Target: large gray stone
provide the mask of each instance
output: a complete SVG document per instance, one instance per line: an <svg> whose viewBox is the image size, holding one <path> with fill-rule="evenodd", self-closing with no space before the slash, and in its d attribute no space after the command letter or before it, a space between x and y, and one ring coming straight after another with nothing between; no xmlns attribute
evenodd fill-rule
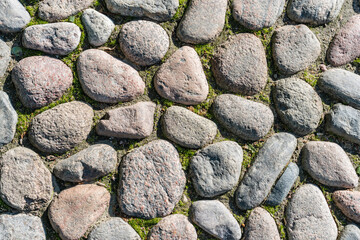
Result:
<svg viewBox="0 0 360 240"><path fill-rule="evenodd" d="M0 78L3 77L7 69L11 59L11 50L9 46L3 41L0 38Z"/></svg>
<svg viewBox="0 0 360 240"><path fill-rule="evenodd" d="M347 191L343 190L341 191L337 191L333 193L332 198L336 205L342 212L342 213L350 219L356 221L354 222L360 223L360 192L358 191Z"/></svg>
<svg viewBox="0 0 360 240"><path fill-rule="evenodd" d="M0 133L1 131L0 140L0 147L10 142L11 142L14 137L16 129L16 125L18 120L18 116L15 110L12 105L8 96L5 92L1 91L0 92Z"/></svg>
<svg viewBox="0 0 360 240"><path fill-rule="evenodd" d="M360 239L360 230L358 226L354 224L347 224L342 232L339 240L356 240Z"/></svg>
<svg viewBox="0 0 360 240"><path fill-rule="evenodd" d="M2 0L0 3L0 32L11 33L20 31L30 22L31 18L30 14L26 11L25 7L17 0Z"/></svg>

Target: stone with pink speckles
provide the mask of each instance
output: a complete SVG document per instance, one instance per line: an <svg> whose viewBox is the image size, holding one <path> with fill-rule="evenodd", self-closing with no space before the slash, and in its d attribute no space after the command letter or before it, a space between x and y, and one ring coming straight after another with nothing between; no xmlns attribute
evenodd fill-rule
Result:
<svg viewBox="0 0 360 240"><path fill-rule="evenodd" d="M358 191L347 191L343 190L345 191L338 191L334 192L332 196L334 201L336 205L344 214L345 215L352 220L357 221L355 222L360 223L360 192Z"/></svg>

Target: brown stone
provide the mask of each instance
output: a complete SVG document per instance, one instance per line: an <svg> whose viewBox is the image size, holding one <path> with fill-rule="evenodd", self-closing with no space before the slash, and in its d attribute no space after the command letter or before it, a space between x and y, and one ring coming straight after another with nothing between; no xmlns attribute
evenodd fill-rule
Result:
<svg viewBox="0 0 360 240"><path fill-rule="evenodd" d="M357 222L358 223L360 223L360 192L358 191L347 191L343 190L345 191L337 191L333 193L332 197L337 207L349 218Z"/></svg>

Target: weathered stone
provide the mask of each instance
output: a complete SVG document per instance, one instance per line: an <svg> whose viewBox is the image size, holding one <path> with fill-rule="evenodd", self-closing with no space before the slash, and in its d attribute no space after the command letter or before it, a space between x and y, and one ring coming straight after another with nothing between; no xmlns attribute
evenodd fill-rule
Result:
<svg viewBox="0 0 360 240"><path fill-rule="evenodd" d="M251 101L241 97L234 95L224 94L219 96L215 99L214 106L214 114L216 118L222 126L224 126L227 130L244 139L254 141L259 139L265 136L269 131L274 121L274 117L272 112L270 108L263 104Z"/></svg>
<svg viewBox="0 0 360 240"><path fill-rule="evenodd" d="M105 136L112 137L134 139L140 139L148 137L152 133L153 129L154 121L154 116L156 104L152 102L140 102L130 106L125 107L121 107L111 110L107 111L108 118L100 121L96 128L97 134Z"/></svg>
<svg viewBox="0 0 360 240"><path fill-rule="evenodd" d="M277 81L274 93L274 97L275 107L280 118L286 125L289 128L295 133L299 135L306 135L314 131L318 126L323 114L323 108L321 99L315 91L309 84L302 80L297 78L288 78Z"/></svg>
<svg viewBox="0 0 360 240"><path fill-rule="evenodd" d="M216 82L219 86L229 91L245 95L253 95L258 93L263 90L267 82L267 65L264 47L259 38L252 34L245 33L236 35L218 49L216 54L212 60L212 70L214 74Z"/></svg>
<svg viewBox="0 0 360 240"><path fill-rule="evenodd" d="M341 234L340 239L338 240L355 240L360 239L360 231L359 227L354 224L349 224L345 226L345 228Z"/></svg>
<svg viewBox="0 0 360 240"><path fill-rule="evenodd" d="M310 239L325 240L336 240L337 236L337 227L326 201L324 196L319 188L312 184L306 184L301 186L300 186L292 197L288 205L286 212L287 231L290 240L306 240Z"/></svg>
<svg viewBox="0 0 360 240"><path fill-rule="evenodd" d="M187 105L196 105L206 100L208 94L209 88L205 74L203 70L202 64L198 55L194 49L185 45L179 49L162 65L156 74L154 80L154 86L159 95L169 100Z"/></svg>
<svg viewBox="0 0 360 240"><path fill-rule="evenodd" d="M120 180L118 200L121 210L126 214L133 217L138 217L148 219L165 216L171 213L173 209L180 199L184 189L186 181L184 172L183 172L178 153L174 146L168 142L163 140L157 140L134 150L123 158L120 173Z"/></svg>
<svg viewBox="0 0 360 240"><path fill-rule="evenodd" d="M41 159L36 153L29 149L22 147L17 147L6 152L0 160L0 196L2 200L10 206L19 210L25 211L30 210L30 211L42 209L48 205L52 197L53 192L52 181L52 177L50 171L46 168Z"/></svg>
<svg viewBox="0 0 360 240"><path fill-rule="evenodd" d="M94 115L93 110L90 106L84 103L76 101L61 104L36 116L32 121L29 134L29 139L31 143L41 151L51 153L62 153L69 150L82 141L85 140L90 132Z"/></svg>
<svg viewBox="0 0 360 240"><path fill-rule="evenodd" d="M16 125L18 120L18 116L15 110L12 105L8 96L5 92L1 91L0 92L0 133L1 131L0 140L0 147L10 142L11 142L14 137L16 129Z"/></svg>
<svg viewBox="0 0 360 240"><path fill-rule="evenodd" d="M273 39L273 56L275 64L278 69L282 74L291 75L305 69L314 62L315 62L320 54L321 50L320 42L312 31L306 26L301 24L302 25L288 25L280 28L275 31Z"/></svg>
<svg viewBox="0 0 360 240"><path fill-rule="evenodd" d="M216 136L217 132L217 127L215 123L190 111L182 107L174 106L167 109L166 113L162 116L162 127L164 135L169 139L174 142L184 147L191 148L195 149L203 147L208 144L212 142Z"/></svg>
<svg viewBox="0 0 360 240"><path fill-rule="evenodd" d="M333 193L332 198L334 201L337 207L342 211L344 215L360 224L360 192L358 191L337 191Z"/></svg>
<svg viewBox="0 0 360 240"><path fill-rule="evenodd" d="M61 239L66 240L78 239L82 237L91 225L92 225L103 215L109 204L110 200L110 193L103 187L98 186L94 184L85 184L83 185L78 185L62 191L60 193L53 201L50 206L48 212L48 216L51 224L55 231L59 233Z"/></svg>
<svg viewBox="0 0 360 240"><path fill-rule="evenodd" d="M22 43L24 47L32 49L41 51L49 54L66 55L70 53L76 49L80 42L81 32L79 27L73 23L63 22L58 22L60 23L55 23L38 25L34 25L26 28L23 33L22 39Z"/></svg>
<svg viewBox="0 0 360 240"><path fill-rule="evenodd" d="M99 102L112 103L116 103L120 101L130 101L144 93L145 84L136 70L127 64L115 58L103 51L95 49L90 49L81 53L77 63L77 71L79 76L79 80L84 91L89 97Z"/></svg>
<svg viewBox="0 0 360 240"><path fill-rule="evenodd" d="M40 108L49 104L54 101L58 100L66 91L71 85L73 81L73 77L71 69L64 63L60 60L44 56L33 56L22 59L20 62L19 61L12 71L12 80L16 88L19 98L24 106L31 108Z"/></svg>
<svg viewBox="0 0 360 240"><path fill-rule="evenodd" d="M297 140L293 135L286 133L277 133L268 139L264 145L260 150L254 162L245 175L238 188L236 193L235 200L238 207L243 210L248 210L260 205L270 192L272 187L283 169L288 163L297 145Z"/></svg>
<svg viewBox="0 0 360 240"><path fill-rule="evenodd" d="M25 7L17 0L2 0L0 3L0 32L11 33L20 31L30 22L31 18L30 14L26 11Z"/></svg>
<svg viewBox="0 0 360 240"><path fill-rule="evenodd" d="M7 69L11 59L11 50L9 46L3 41L0 38L0 78L3 77Z"/></svg>
<svg viewBox="0 0 360 240"><path fill-rule="evenodd" d="M228 141L221 142L210 145L198 152L191 160L190 166L192 179L196 192L203 197L213 197L224 193L230 190L237 185L240 176L243 157L243 152L241 147L236 142Z"/></svg>
<svg viewBox="0 0 360 240"><path fill-rule="evenodd" d="M234 240L239 240L241 237L241 231L240 227L238 223L231 213L222 203L217 200L201 200L193 203L191 209L191 220L197 225L205 231L210 234L219 239Z"/></svg>

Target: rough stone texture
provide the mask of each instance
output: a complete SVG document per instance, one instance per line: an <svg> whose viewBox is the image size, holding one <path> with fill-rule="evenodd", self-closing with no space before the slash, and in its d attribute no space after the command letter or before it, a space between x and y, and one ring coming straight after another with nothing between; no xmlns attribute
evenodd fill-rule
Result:
<svg viewBox="0 0 360 240"><path fill-rule="evenodd" d="M164 218L156 225L150 230L149 236L149 240L165 240L169 239L174 240L193 240L197 239L197 235L195 227L190 223L187 217L181 214L174 214Z"/></svg>
<svg viewBox="0 0 360 240"><path fill-rule="evenodd" d="M112 103L116 103L120 101L130 101L143 94L145 88L145 84L136 70L129 65L115 58L103 51L95 49L90 49L81 53L77 63L77 70L82 88L89 97L99 102Z"/></svg>
<svg viewBox="0 0 360 240"><path fill-rule="evenodd" d="M156 74L154 80L154 86L159 95L169 100L186 105L196 105L206 100L209 90L208 83L203 68L202 64L198 55L194 49L185 45L179 49L162 65Z"/></svg>
<svg viewBox="0 0 360 240"><path fill-rule="evenodd" d="M10 33L17 32L21 31L30 21L31 19L30 15L26 10L24 6L17 0L1 0L0 5L0 32Z"/></svg>
<svg viewBox="0 0 360 240"><path fill-rule="evenodd" d="M344 215L360 224L360 192L358 191L337 191L333 193L332 198L334 201L337 207L342 211Z"/></svg>
<svg viewBox="0 0 360 240"><path fill-rule="evenodd" d="M329 47L327 54L327 59L331 65L335 66L339 66L344 65L354 60L360 56L360 48L358 47L360 43L360 15L356 15L351 17L347 23L343 26L335 36L332 41Z"/></svg>
<svg viewBox="0 0 360 240"><path fill-rule="evenodd" d="M120 173L120 180L118 200L121 210L126 214L133 217L138 217L148 219L165 216L171 213L173 209L180 199L184 190L186 181L185 175L182 169L178 153L174 146L168 142L163 140L156 140L134 150L123 158Z"/></svg>
<svg viewBox="0 0 360 240"><path fill-rule="evenodd" d="M141 240L141 239L137 232L127 223L119 217L113 217L108 220L102 223L93 230L92 231L89 236L88 240Z"/></svg>
<svg viewBox="0 0 360 240"><path fill-rule="evenodd" d="M154 116L156 104L152 102L140 102L130 106L125 107L121 107L111 110L107 111L108 119L102 120L97 124L96 130L97 134L105 136L112 137L134 139L141 139L150 136L153 130L154 122Z"/></svg>
<svg viewBox="0 0 360 240"><path fill-rule="evenodd" d="M54 22L65 19L72 15L74 15L83 10L91 6L94 1L95 0L42 0L39 5L39 10L38 14L40 18L49 22Z"/></svg>
<svg viewBox="0 0 360 240"><path fill-rule="evenodd" d="M51 153L62 153L69 150L82 141L85 140L90 132L94 115L93 110L90 106L82 102L75 101L67 103L61 104L36 116L32 121L29 134L29 139L31 143L41 151Z"/></svg>
<svg viewBox="0 0 360 240"><path fill-rule="evenodd" d="M244 238L246 240L258 240L262 239L275 240L280 240L280 236L275 221L272 217L265 209L258 207L251 212L251 213L247 221L245 229Z"/></svg>
<svg viewBox="0 0 360 240"><path fill-rule="evenodd" d="M197 225L205 231L210 234L219 239L234 240L239 240L241 237L241 231L240 227L238 223L231 213L222 203L217 200L201 200L193 203L191 209L191 220Z"/></svg>
<svg viewBox="0 0 360 240"><path fill-rule="evenodd" d="M53 170L56 176L64 181L77 182L90 181L95 179L106 175L114 171L117 163L117 154L115 150L111 146L104 144L97 144L89 147L64 160L63 160L56 164Z"/></svg>
<svg viewBox="0 0 360 240"><path fill-rule="evenodd" d="M7 69L11 59L11 50L9 46L3 41L0 38L0 78L3 77Z"/></svg>
<svg viewBox="0 0 360 240"><path fill-rule="evenodd" d="M268 198L265 203L267 205L272 206L276 206L281 204L282 202L286 197L294 184L299 175L299 167L294 163L289 163L289 165L276 183L271 192Z"/></svg>
<svg viewBox="0 0 360 240"><path fill-rule="evenodd" d="M62 191L60 193L52 202L48 210L48 216L51 224L55 231L59 233L61 239L66 240L78 239L82 237L90 226L94 224L103 214L109 205L110 199L110 193L103 187L98 186L94 184L85 184L83 185L78 185Z"/></svg>
<svg viewBox="0 0 360 240"><path fill-rule="evenodd" d="M238 188L235 196L235 200L238 207L243 210L248 210L260 205L270 192L272 187L283 169L288 163L297 145L297 140L293 135L286 133L277 133L268 139L264 145L260 150L254 162L242 180Z"/></svg>
<svg viewBox="0 0 360 240"><path fill-rule="evenodd" d="M19 98L24 106L30 108L40 108L49 104L54 101L58 100L66 91L71 85L73 81L73 76L71 70L63 61L45 56L33 56L22 59L20 62L19 61L12 71L12 80L16 88Z"/></svg>
<svg viewBox="0 0 360 240"><path fill-rule="evenodd" d="M46 168L41 159L36 153L29 149L22 147L17 147L6 152L0 160L0 196L3 201L13 208L23 211L30 211L42 209L48 205L52 197L53 190L52 183L52 177L50 171Z"/></svg>
<svg viewBox="0 0 360 240"><path fill-rule="evenodd" d="M215 123L190 111L182 107L174 106L167 109L166 113L162 116L162 129L165 136L172 141L184 147L191 148L195 149L203 147L208 144L212 142L216 136L217 132L217 127Z"/></svg>
<svg viewBox="0 0 360 240"><path fill-rule="evenodd" d="M212 60L212 69L217 84L226 90L244 95L253 95L258 93L263 90L267 82L267 65L264 47L259 38L252 34L245 33L236 35L226 42L223 46L218 49L216 54Z"/></svg>
<svg viewBox="0 0 360 240"><path fill-rule="evenodd" d="M179 5L179 0L160 0L156 1L150 0L144 0L140 1L136 0L105 0L106 6L110 12L120 14L124 16L141 17L146 17L158 21L167 21L171 19L175 14Z"/></svg>
<svg viewBox="0 0 360 240"><path fill-rule="evenodd" d="M220 33L223 29L225 22L225 18L227 6L227 0L192 0L189 4L185 13L177 29L177 35L182 42L194 44L203 44L211 41L215 39Z"/></svg>
<svg viewBox="0 0 360 240"><path fill-rule="evenodd" d="M16 129L16 125L18 120L18 116L15 110L12 105L8 96L5 92L1 91L0 92L0 133L1 131L0 140L0 147L10 142L11 142L14 137Z"/></svg>
<svg viewBox="0 0 360 240"><path fill-rule="evenodd" d="M201 150L191 159L190 166L192 179L196 192L203 197L213 197L224 193L230 190L237 185L240 176L243 158L243 152L241 147L236 142L228 141L225 141L213 144Z"/></svg>
<svg viewBox="0 0 360 240"><path fill-rule="evenodd" d="M320 43L313 32L306 26L301 24L302 25L288 25L280 28L275 31L273 39L273 56L275 64L278 69L282 74L291 75L305 69L314 62L315 62L319 55L320 55L321 49Z"/></svg>
<svg viewBox="0 0 360 240"><path fill-rule="evenodd" d="M213 110L214 108L214 114L219 123L229 131L242 138L246 140L254 141L259 139L265 136L269 131L274 121L274 116L270 108L263 104L251 101L241 97L234 95L225 94L218 96L215 100Z"/></svg>
<svg viewBox="0 0 360 240"><path fill-rule="evenodd" d="M306 135L314 131L318 126L323 114L323 108L321 99L315 91L309 84L302 80L297 78L289 78L277 81L274 93L274 98L275 106L280 118L286 125L289 128L295 133L299 135Z"/></svg>
<svg viewBox="0 0 360 240"><path fill-rule="evenodd" d="M115 27L115 26L111 19L110 19L105 15L100 13L95 10L91 9L86 9L88 10L85 10L82 16L82 21L86 30L88 39L90 44L94 46L100 46L106 43Z"/></svg>
<svg viewBox="0 0 360 240"><path fill-rule="evenodd" d="M42 240L46 239L45 231L42 222L40 218L36 216L23 214L15 214L17 215L9 214L0 214L0 224L1 228L0 235L0 239L7 240L15 239L22 240L20 239Z"/></svg>
<svg viewBox="0 0 360 240"><path fill-rule="evenodd" d="M319 0L315 1L309 0L290 0L287 10L287 14L289 18L297 22L306 24L319 25L325 24L335 20L339 13L345 0Z"/></svg>
<svg viewBox="0 0 360 240"><path fill-rule="evenodd" d="M360 239L360 230L358 226L354 224L350 224L346 225L344 230L342 232L339 240L355 240Z"/></svg>
<svg viewBox="0 0 360 240"><path fill-rule="evenodd" d="M79 27L73 23L63 22L54 23L38 25L34 25L26 28L23 33L22 38L22 43L24 47L32 49L37 50L50 54L62 55L66 55L70 53L76 49L80 42L81 32Z"/></svg>
<svg viewBox="0 0 360 240"><path fill-rule="evenodd" d="M286 210L286 215L287 229L289 240L306 240L310 239L325 240L337 240L337 227L326 201L324 196L319 188L312 184L306 184L299 187L291 199Z"/></svg>
<svg viewBox="0 0 360 240"><path fill-rule="evenodd" d="M249 29L254 30L259 30L265 28L270 27L275 24L276 20L279 18L283 11L285 3L285 0L235 0L233 4L233 15L236 20L242 25Z"/></svg>

